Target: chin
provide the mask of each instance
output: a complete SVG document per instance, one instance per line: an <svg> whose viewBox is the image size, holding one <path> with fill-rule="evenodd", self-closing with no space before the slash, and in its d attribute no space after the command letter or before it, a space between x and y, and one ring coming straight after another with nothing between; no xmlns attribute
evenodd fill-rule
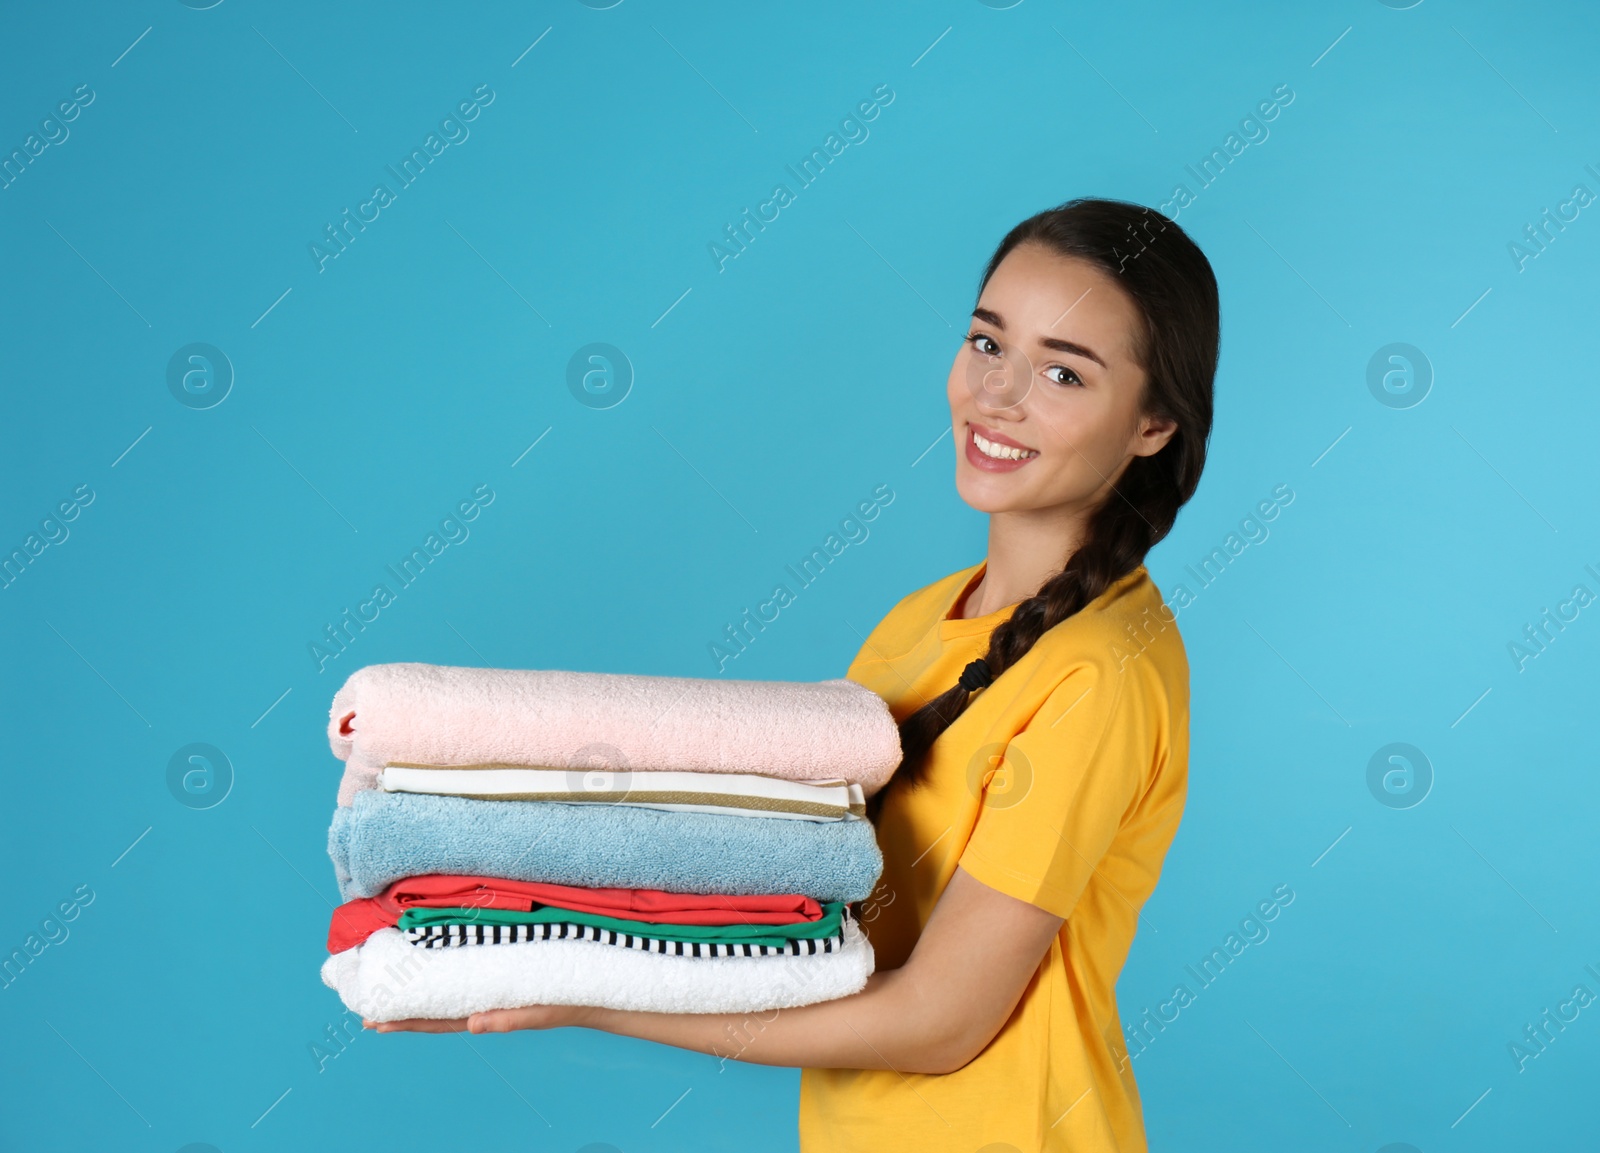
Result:
<svg viewBox="0 0 1600 1153"><path fill-rule="evenodd" d="M1011 512L1034 507L1019 491L1005 491L1007 486L993 483L984 483L990 479L986 476L970 479L958 476L956 487L962 500L976 511L987 514Z"/></svg>

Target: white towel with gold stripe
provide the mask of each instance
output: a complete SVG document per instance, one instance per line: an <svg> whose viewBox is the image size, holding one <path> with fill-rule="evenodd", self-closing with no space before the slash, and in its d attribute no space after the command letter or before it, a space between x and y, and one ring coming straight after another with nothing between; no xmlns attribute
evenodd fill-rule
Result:
<svg viewBox="0 0 1600 1153"><path fill-rule="evenodd" d="M865 819L865 799L862 786L842 779L799 781L761 774L711 772L549 768L500 765L433 766L389 762L379 774L379 786L386 791L452 796L472 799L539 801L575 804L619 804L663 810L820 821Z"/></svg>

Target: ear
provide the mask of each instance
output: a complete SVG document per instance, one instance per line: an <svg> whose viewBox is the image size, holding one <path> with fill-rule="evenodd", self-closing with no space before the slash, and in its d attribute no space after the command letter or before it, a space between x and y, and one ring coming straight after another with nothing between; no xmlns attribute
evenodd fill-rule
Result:
<svg viewBox="0 0 1600 1153"><path fill-rule="evenodd" d="M1143 416L1129 444L1129 452L1137 456L1151 456L1163 449L1175 434L1178 428L1177 422L1171 418L1150 416Z"/></svg>

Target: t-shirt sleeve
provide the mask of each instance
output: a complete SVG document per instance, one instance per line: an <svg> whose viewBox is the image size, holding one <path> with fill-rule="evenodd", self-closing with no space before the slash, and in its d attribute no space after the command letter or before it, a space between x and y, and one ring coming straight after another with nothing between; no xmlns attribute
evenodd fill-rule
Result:
<svg viewBox="0 0 1600 1153"><path fill-rule="evenodd" d="M1151 721L1137 681L1107 661L1088 660L1073 666L1017 736L977 752L968 780L984 791L978 817L959 864L982 883L1065 918L1069 916L1141 790L1152 755Z"/></svg>

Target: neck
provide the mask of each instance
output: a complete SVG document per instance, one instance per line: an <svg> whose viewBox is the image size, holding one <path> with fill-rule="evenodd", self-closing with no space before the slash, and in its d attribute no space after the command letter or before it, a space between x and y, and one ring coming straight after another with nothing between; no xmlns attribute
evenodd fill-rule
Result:
<svg viewBox="0 0 1600 1153"><path fill-rule="evenodd" d="M987 561L983 578L968 596L963 615L970 618L989 614L1029 598L1064 567L1084 537L1090 512L1079 509L1056 508L990 514Z"/></svg>

